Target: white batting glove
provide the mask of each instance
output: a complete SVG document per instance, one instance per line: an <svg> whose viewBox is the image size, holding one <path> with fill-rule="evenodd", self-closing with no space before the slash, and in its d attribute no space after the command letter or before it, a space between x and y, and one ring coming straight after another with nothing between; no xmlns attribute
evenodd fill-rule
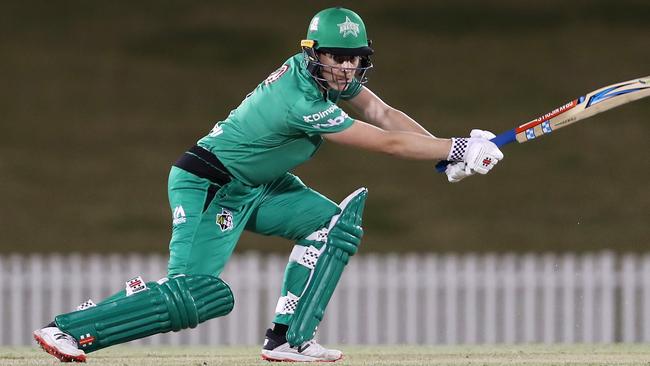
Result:
<svg viewBox="0 0 650 366"><path fill-rule="evenodd" d="M496 137L496 135L490 131L477 129L472 129L470 133L470 137L475 138L481 138L489 140Z"/></svg>
<svg viewBox="0 0 650 366"><path fill-rule="evenodd" d="M504 156L497 146L488 140L496 136L488 131L478 130L476 129L471 131L470 138L452 138L452 146L447 160L454 162L465 162L465 169L481 174L487 174Z"/></svg>
<svg viewBox="0 0 650 366"><path fill-rule="evenodd" d="M465 162L455 162L447 165L445 172L447 176L449 182L454 183L461 181L461 180L474 174L474 172L466 166Z"/></svg>

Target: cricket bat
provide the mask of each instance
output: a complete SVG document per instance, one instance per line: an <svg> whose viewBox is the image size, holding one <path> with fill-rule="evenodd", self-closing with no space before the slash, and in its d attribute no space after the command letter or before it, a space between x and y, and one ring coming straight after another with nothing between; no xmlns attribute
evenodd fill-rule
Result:
<svg viewBox="0 0 650 366"><path fill-rule="evenodd" d="M571 101L539 117L510 130L504 132L491 139L498 147L514 142L523 143L551 133L556 130L605 111L636 100L650 96L650 76L639 78L603 87ZM440 161L435 168L440 172L444 172L450 161Z"/></svg>

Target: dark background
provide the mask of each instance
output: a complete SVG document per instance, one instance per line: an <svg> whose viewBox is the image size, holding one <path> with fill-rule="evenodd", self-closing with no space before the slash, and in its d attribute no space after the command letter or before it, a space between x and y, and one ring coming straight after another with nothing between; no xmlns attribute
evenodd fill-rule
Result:
<svg viewBox="0 0 650 366"><path fill-rule="evenodd" d="M170 164L238 104L242 98L296 50L314 12L333 5L349 6L363 17L376 51L369 87L390 104L406 112L439 137L464 136L474 127L500 132L539 116L578 96L602 86L650 74L650 1L379 1L355 2L250 1L234 2L197 1L4 1L0 8L0 252L57 251L107 252L118 251L167 251L171 221L165 186ZM650 193L648 189L650 100L642 100L584 121L537 141L503 148L507 158L489 176L472 178L452 186L427 163L407 161L330 144L325 145L316 158L295 172L310 186L338 202L360 185L369 187L363 251L522 251L647 250L650 243ZM237 249L290 250L291 242L246 234Z"/></svg>

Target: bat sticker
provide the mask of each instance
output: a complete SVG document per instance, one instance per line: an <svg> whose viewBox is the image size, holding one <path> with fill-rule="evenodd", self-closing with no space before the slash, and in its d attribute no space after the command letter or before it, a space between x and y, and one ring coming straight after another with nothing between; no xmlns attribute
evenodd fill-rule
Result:
<svg viewBox="0 0 650 366"><path fill-rule="evenodd" d="M526 138L529 140L531 140L535 138L536 137L535 133L534 128L530 128L526 130Z"/></svg>

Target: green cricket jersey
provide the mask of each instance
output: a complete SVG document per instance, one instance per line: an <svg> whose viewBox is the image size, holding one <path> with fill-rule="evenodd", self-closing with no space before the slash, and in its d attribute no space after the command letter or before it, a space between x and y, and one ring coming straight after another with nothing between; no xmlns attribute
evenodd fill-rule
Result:
<svg viewBox="0 0 650 366"><path fill-rule="evenodd" d="M256 87L226 119L217 123L209 134L198 141L198 145L213 152L236 178L249 185L257 185L269 182L311 158L322 142L322 134L344 131L353 124L353 120L329 98L325 99L321 90L308 72L301 53L290 58ZM340 99L349 99L359 94L362 85L356 80L340 95Z"/></svg>

